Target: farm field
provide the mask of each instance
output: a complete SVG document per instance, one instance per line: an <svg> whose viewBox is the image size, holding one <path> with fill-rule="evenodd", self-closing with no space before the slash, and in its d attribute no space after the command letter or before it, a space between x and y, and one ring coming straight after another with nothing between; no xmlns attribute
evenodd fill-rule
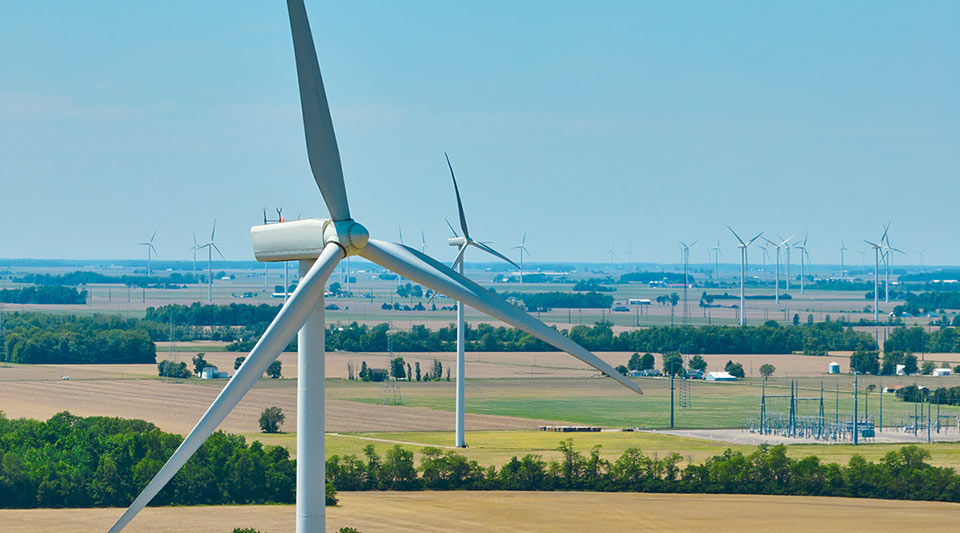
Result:
<svg viewBox="0 0 960 533"><path fill-rule="evenodd" d="M960 506L952 503L782 496L535 492L453 492L377 492L339 493L340 505L327 509L327 531L349 526L365 533L408 531L425 532L483 532L682 531L761 531L800 532L829 530L868 531L906 530L921 522L925 531L954 531ZM266 506L172 507L146 508L127 530L133 532L154 533L230 531L233 527L251 527L266 533L294 532L295 508L289 505ZM0 510L0 518L7 532L91 533L105 531L123 511L107 509Z"/></svg>

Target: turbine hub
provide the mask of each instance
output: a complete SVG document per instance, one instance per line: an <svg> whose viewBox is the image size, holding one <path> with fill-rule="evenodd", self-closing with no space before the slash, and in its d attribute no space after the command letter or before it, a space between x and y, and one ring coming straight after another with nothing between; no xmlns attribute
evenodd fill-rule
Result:
<svg viewBox="0 0 960 533"><path fill-rule="evenodd" d="M342 247L347 255L357 255L366 245L369 239L369 232L365 227L351 219L347 220L333 222L325 227L324 238L325 242L336 242Z"/></svg>

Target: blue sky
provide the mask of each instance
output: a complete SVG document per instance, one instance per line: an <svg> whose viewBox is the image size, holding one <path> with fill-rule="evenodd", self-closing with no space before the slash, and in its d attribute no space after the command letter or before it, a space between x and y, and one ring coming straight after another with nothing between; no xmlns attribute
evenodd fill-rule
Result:
<svg viewBox="0 0 960 533"><path fill-rule="evenodd" d="M622 255L632 245L635 261L677 261L677 239L715 242L719 236L728 262L737 258L727 223L746 234L808 233L813 263L838 263L841 239L852 249L847 262L858 262L862 238L878 239L882 224L892 220L891 243L910 253L898 263L919 262L916 250L926 249L926 264L960 264L953 217L960 194L960 35L958 2L370 2L328 3L306 1L336 125L353 215L379 238L396 239L399 223L409 244L424 230L431 254L451 258L443 216L455 219L455 204L442 152L453 159L472 232L502 249L516 244L525 229L534 261L602 261L612 243ZM307 166L288 23L283 1L207 2L7 2L0 23L0 177L3 201L0 257L129 258L142 255L135 244L156 230L161 259L187 259L192 233L207 234L216 216L219 244L228 259L250 259L249 227L260 222L262 206L282 206L287 217L327 215ZM704 262L707 248L696 246L690 260Z"/></svg>

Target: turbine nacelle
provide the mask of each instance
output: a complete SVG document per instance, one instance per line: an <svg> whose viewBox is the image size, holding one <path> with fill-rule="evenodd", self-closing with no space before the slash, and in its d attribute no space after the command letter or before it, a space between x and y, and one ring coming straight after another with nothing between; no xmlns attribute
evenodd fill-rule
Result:
<svg viewBox="0 0 960 533"><path fill-rule="evenodd" d="M467 243L467 239L463 237L452 237L448 238L448 242L449 246L455 247L459 247L463 246Z"/></svg>
<svg viewBox="0 0 960 533"><path fill-rule="evenodd" d="M365 227L352 220L339 221L335 222L328 219L304 219L295 221L255 226L251 230L251 237L256 260L263 262L278 262L318 258L327 243L334 243L341 247L347 256L358 255L368 242L369 234Z"/></svg>

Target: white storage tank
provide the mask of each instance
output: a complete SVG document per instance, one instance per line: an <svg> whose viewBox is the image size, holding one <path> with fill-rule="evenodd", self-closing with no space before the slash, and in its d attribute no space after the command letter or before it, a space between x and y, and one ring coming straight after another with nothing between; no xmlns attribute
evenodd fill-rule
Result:
<svg viewBox="0 0 960 533"><path fill-rule="evenodd" d="M840 367L839 363L835 362L833 362L829 364L828 369L828 374L839 374L840 372Z"/></svg>

